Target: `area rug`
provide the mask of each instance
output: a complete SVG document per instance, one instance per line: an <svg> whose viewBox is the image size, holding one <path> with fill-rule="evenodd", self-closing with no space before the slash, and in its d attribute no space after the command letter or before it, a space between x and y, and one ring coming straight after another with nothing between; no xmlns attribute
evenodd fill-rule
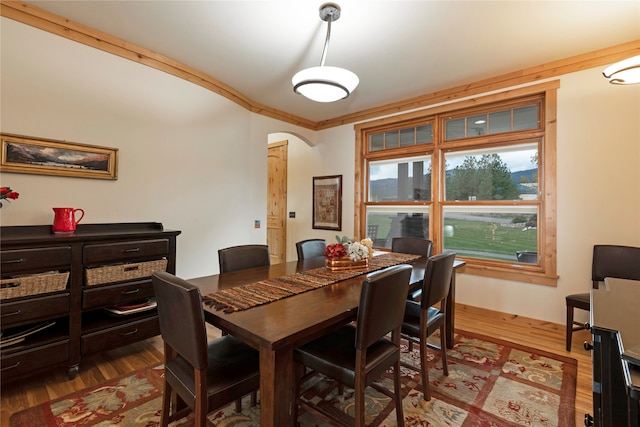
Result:
<svg viewBox="0 0 640 427"><path fill-rule="evenodd" d="M420 374L410 369L402 368L403 394L403 406L406 426L567 426L575 424L576 360L484 336L456 330L454 348L448 351L449 376L443 376L441 361L437 352L429 351L430 381L432 400L423 402ZM163 368L159 366L141 370L92 388L13 414L10 420L10 427L55 426L64 427L97 426L131 427L136 426L153 427L159 425ZM310 387L303 398L329 409L338 417L353 413L353 390L346 388L340 396L337 391L337 383L319 375L308 381L304 388ZM251 407L247 398L240 413L236 413L234 403L208 415L209 425L219 427L259 427L259 406ZM380 427L395 426L395 412L389 398L368 387L366 400L367 424ZM311 412L300 410L300 426L331 426L329 422ZM409 363L419 365L419 351L415 345L411 352L404 341L402 359ZM188 427L194 425L188 417L171 424L176 427ZM388 372L382 382L392 390L392 377Z"/></svg>

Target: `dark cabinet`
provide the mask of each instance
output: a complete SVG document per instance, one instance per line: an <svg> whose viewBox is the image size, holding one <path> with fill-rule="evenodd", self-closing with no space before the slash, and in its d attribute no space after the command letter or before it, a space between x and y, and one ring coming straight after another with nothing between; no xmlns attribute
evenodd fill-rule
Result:
<svg viewBox="0 0 640 427"><path fill-rule="evenodd" d="M640 399L640 366L628 363L623 357L624 351L640 344L640 311L640 281L621 279L605 278L605 285L591 291L591 330L594 342L589 346L592 350L593 386L593 415L586 414L585 424L600 427L640 427L639 405Z"/></svg>
<svg viewBox="0 0 640 427"><path fill-rule="evenodd" d="M122 224L80 224L74 234L53 234L50 226L28 226L0 227L1 296L0 303L0 317L2 332L2 345L0 349L0 372L3 383L39 373L55 367L65 366L71 379L77 374L82 358L90 354L115 348L158 335L159 329L156 309L152 309L128 314L114 314L110 307L134 304L153 297L153 289L150 277L153 271L165 270L175 274L176 241L179 231L164 229L160 223L126 223ZM12 342L6 337L17 336L22 332L34 332Z"/></svg>

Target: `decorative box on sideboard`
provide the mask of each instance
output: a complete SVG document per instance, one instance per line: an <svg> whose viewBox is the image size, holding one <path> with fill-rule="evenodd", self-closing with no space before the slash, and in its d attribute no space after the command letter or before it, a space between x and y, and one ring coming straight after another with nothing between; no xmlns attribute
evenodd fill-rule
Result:
<svg viewBox="0 0 640 427"><path fill-rule="evenodd" d="M0 227L1 286L0 293L0 325L2 332L0 355L1 378L3 383L39 373L55 367L66 367L70 379L77 375L83 357L159 335L157 312L153 305L153 289L150 277L153 271L162 270L175 273L176 251L176 238L181 231L165 230L161 223L144 223L79 224L73 234L53 234L50 225ZM128 311L115 310L123 307L136 308Z"/></svg>

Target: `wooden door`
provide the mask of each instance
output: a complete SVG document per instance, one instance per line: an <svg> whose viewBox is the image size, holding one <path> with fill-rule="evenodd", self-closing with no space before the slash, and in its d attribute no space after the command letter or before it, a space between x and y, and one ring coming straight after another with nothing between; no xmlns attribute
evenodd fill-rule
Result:
<svg viewBox="0 0 640 427"><path fill-rule="evenodd" d="M267 204L267 241L270 251L271 264L286 262L286 226L287 204L287 160L288 142L287 140L269 144L268 152L268 171Z"/></svg>

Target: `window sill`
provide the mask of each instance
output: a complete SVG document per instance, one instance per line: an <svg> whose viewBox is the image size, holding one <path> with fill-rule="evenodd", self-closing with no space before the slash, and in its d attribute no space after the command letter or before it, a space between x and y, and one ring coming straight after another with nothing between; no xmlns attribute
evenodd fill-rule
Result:
<svg viewBox="0 0 640 427"><path fill-rule="evenodd" d="M511 269L475 264L470 263L469 260L465 260L467 263L465 267L459 272L462 274L468 274L495 278L505 280L515 281L555 287L557 286L558 275L549 275L539 271L524 270L524 266L522 271L515 271Z"/></svg>

